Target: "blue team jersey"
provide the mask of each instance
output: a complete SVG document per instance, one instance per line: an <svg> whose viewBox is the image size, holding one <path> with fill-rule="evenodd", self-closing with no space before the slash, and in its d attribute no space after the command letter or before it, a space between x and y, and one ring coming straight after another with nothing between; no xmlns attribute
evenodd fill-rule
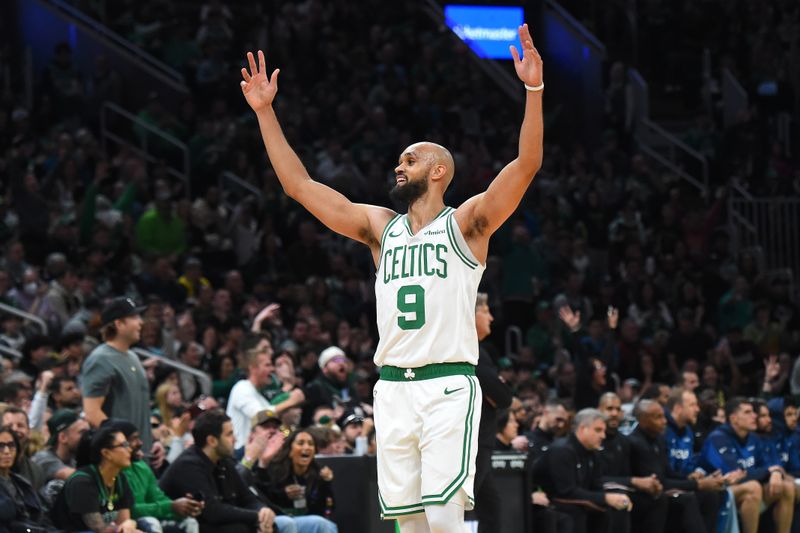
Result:
<svg viewBox="0 0 800 533"><path fill-rule="evenodd" d="M764 481L769 477L768 467L779 466L779 462L765 446L763 440L757 435L751 432L742 441L735 433L729 424L723 424L712 432L707 438L701 451L701 464L706 471L720 470L724 474L737 469L744 469L747 473L745 480L753 480Z"/></svg>
<svg viewBox="0 0 800 533"><path fill-rule="evenodd" d="M698 457L694 451L694 433L692 428L688 425L681 429L677 425L669 412L664 411L668 422L665 435L670 466L673 471L687 477L699 467Z"/></svg>

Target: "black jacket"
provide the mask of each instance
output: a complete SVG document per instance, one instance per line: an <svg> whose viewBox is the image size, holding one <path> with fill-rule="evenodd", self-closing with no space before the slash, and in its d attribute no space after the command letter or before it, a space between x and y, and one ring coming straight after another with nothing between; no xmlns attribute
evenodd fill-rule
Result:
<svg viewBox="0 0 800 533"><path fill-rule="evenodd" d="M511 390L499 377L498 372L489 354L485 349L481 348L479 352L479 361L475 371L483 394L483 400L479 431L478 443L480 447L492 449L495 443L496 423L496 413L498 409L505 409L510 406L513 395Z"/></svg>
<svg viewBox="0 0 800 533"><path fill-rule="evenodd" d="M312 418L315 410L321 406L326 406L334 409L337 404L345 406L358 405L358 394L352 383L339 384L334 382L321 373L317 377L305 387L304 392L306 400L303 409L303 416L301 422L301 426L306 427L313 423ZM347 400L343 400L345 395L349 397Z"/></svg>
<svg viewBox="0 0 800 533"><path fill-rule="evenodd" d="M667 446L663 434L655 438L650 436L638 426L628 438L630 445L630 464L632 474L636 476L649 476L655 474L663 486L665 490L676 489L689 491L697 489L697 482L681 476L670 467Z"/></svg>
<svg viewBox="0 0 800 533"><path fill-rule="evenodd" d="M236 463L236 471L240 476L250 492L254 494L259 500L274 511L278 515L284 514L279 507L271 502L267 495L270 491L269 486L269 482L266 469L260 468L256 463L251 470L240 463Z"/></svg>
<svg viewBox="0 0 800 533"><path fill-rule="evenodd" d="M543 460L538 462L534 470L534 479L548 495L551 499L556 498L586 500L593 502L599 505L605 505L605 494L602 488L602 467L597 452L588 450L579 442L573 432L567 437L556 441L549 449Z"/></svg>
<svg viewBox="0 0 800 533"><path fill-rule="evenodd" d="M258 510L265 506L252 494L236 471L235 463L229 458L221 458L216 465L196 446L191 446L174 461L162 476L159 483L162 490L173 500L182 497L189 493L202 492L205 500L205 507L198 520L201 524L216 525L238 523L255 526L258 522Z"/></svg>
<svg viewBox="0 0 800 533"><path fill-rule="evenodd" d="M555 438L554 434L546 431L537 426L533 431L527 432L525 434L529 442L529 452L534 459L541 458L554 442Z"/></svg>
<svg viewBox="0 0 800 533"><path fill-rule="evenodd" d="M630 458L630 444L626 438L618 432L612 433L607 433L602 448L599 452L603 468L603 482L613 482L632 487L631 481Z"/></svg>
<svg viewBox="0 0 800 533"><path fill-rule="evenodd" d="M29 482L23 477L11 471L10 479L17 491L24 508L19 507L13 496L6 489L5 485L0 484L0 528L14 521L21 520L27 520L31 523L43 523L43 509L40 501Z"/></svg>
<svg viewBox="0 0 800 533"><path fill-rule="evenodd" d="M287 514L292 515L310 514L329 517L334 507L334 497L332 487L332 482L323 480L319 474L319 467L314 460L309 468L308 472L303 476L294 475L290 464L271 463L267 468L266 477L268 484L264 486L267 490L267 496ZM298 484L305 487L306 509L295 509L294 502L286 495L285 487L292 484Z"/></svg>

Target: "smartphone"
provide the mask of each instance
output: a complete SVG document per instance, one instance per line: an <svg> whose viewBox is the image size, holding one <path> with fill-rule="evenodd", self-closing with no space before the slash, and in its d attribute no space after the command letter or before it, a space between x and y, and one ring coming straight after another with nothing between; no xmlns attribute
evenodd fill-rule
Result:
<svg viewBox="0 0 800 533"><path fill-rule="evenodd" d="M201 490L196 492L190 493L193 500L200 502L204 502L204 494Z"/></svg>

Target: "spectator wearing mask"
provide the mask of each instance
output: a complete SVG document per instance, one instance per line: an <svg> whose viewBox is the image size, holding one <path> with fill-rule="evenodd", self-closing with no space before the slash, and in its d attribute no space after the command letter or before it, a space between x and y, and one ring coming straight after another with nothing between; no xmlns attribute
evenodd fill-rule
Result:
<svg viewBox="0 0 800 533"><path fill-rule="evenodd" d="M0 524L2 529L8 528L8 531L33 531L26 526L33 526L40 527L46 524L46 518L41 503L29 482L22 476L12 471L21 447L19 440L15 432L7 426L1 426L0 431Z"/></svg>
<svg viewBox="0 0 800 533"><path fill-rule="evenodd" d="M114 427L107 425L98 430L91 438L89 464L81 466L67 481L56 499L52 513L56 526L69 531L91 531L95 533L106 533L111 530L120 533L139 533L135 522L131 517L131 511L134 501L129 484L122 470L131 465L131 451L130 446L123 433Z"/></svg>
<svg viewBox="0 0 800 533"><path fill-rule="evenodd" d="M276 514L248 490L241 477L237 474L233 456L235 440L231 419L220 410L213 410L202 413L195 421L192 432L195 444L186 450L170 465L161 478L159 484L166 495L175 500L191 493L204 500L205 506L197 518L201 533L272 533Z"/></svg>
<svg viewBox="0 0 800 533"><path fill-rule="evenodd" d="M138 428L129 422L122 420L111 421L111 426L122 432L130 443L131 455L131 464L122 471L127 480L133 495L132 518L137 521L137 527L146 533L176 533L180 532L191 533L198 533L199 527L196 517L202 512L204 502L195 500L190 494L173 500L166 496L159 486L156 477L149 465L143 461L142 444Z"/></svg>
<svg viewBox="0 0 800 533"><path fill-rule="evenodd" d="M269 482L267 496L287 514L298 516L316 515L325 519L325 526L318 529L322 533L337 533L338 527L328 519L334 509L334 496L332 488L333 473L329 467L321 467L315 462L316 444L311 434L303 430L299 430L288 436L279 452L270 464L267 471Z"/></svg>
<svg viewBox="0 0 800 533"><path fill-rule="evenodd" d="M778 464L770 464L769 457L765 455L759 438L755 433L757 426L757 417L751 402L741 397L734 397L726 405L725 411L727 422L710 433L703 446L701 453L701 461L706 471L720 470L730 485L737 503L743 533L753 533L757 532L761 504L773 505L773 515L777 533L789 533L793 516L795 492L794 484L786 479L782 467Z"/></svg>
<svg viewBox="0 0 800 533"><path fill-rule="evenodd" d="M667 502L663 494L663 486L655 475L639 476L632 475L630 459L631 455L630 442L618 431L623 418L620 398L614 393L608 392L600 398L598 409L606 418L606 433L599 455L604 469L603 479L604 483L635 489L630 496L633 503L633 510L631 518L632 530L637 531L659 532L663 531L667 510Z"/></svg>
<svg viewBox="0 0 800 533"><path fill-rule="evenodd" d="M47 448L39 451L32 457L32 461L40 466L43 471L46 482L56 479L65 480L75 472L77 467L76 457L82 437L89 429L88 423L80 417L77 411L69 409L55 411L47 423L50 434Z"/></svg>
<svg viewBox="0 0 800 533"><path fill-rule="evenodd" d="M358 397L355 388L348 382L348 362L345 352L336 346L331 346L320 353L318 363L322 373L304 388L307 401L304 408L304 414L301 424L306 425L310 424L311 416L316 408L320 406L327 406L333 408L346 405L356 401Z"/></svg>
<svg viewBox="0 0 800 533"><path fill-rule="evenodd" d="M539 462L534 470L534 478L541 486L556 509L571 516L574 522L574 533L626 532L630 530L630 511L633 504L627 495L608 492L603 488L601 460L597 453L605 438L606 424L604 415L598 410L590 408L577 412L574 421L574 431L565 439L557 441L548 451L543 461Z"/></svg>
<svg viewBox="0 0 800 533"><path fill-rule="evenodd" d="M34 490L37 491L45 484L45 476L43 470L37 463L32 460L28 454L28 445L30 434L30 429L28 416L24 410L16 406L12 406L5 409L2 416L2 426L7 426L16 434L18 446L14 471L27 480Z"/></svg>
<svg viewBox="0 0 800 533"><path fill-rule="evenodd" d="M667 423L663 408L652 400L643 400L637 403L634 412L638 425L629 438L631 454L631 470L634 475L643 476L655 476L666 491L678 491L668 500L670 517L679 530L689 533L714 533L725 486L723 476L718 472L711 476L692 479L675 472L670 466L668 451L663 439Z"/></svg>

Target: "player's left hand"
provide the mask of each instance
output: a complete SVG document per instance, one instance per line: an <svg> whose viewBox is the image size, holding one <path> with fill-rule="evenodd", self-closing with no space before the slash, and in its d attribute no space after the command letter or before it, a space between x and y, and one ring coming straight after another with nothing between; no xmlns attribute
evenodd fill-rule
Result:
<svg viewBox="0 0 800 533"><path fill-rule="evenodd" d="M524 24L518 28L520 42L522 47L522 59L515 46L510 45L510 51L514 60L514 66L517 74L521 81L525 84L532 87L539 86L543 81L543 62L539 53L534 46L527 24Z"/></svg>

